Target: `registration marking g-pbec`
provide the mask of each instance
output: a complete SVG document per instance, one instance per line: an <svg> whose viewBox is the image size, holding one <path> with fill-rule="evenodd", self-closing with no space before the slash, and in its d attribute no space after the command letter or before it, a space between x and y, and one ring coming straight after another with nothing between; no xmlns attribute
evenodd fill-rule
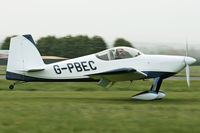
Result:
<svg viewBox="0 0 200 133"><path fill-rule="evenodd" d="M66 66L62 67L61 67L58 65L53 65L53 68L56 74L61 74L63 70L67 70L71 73L75 70L77 72L89 71L93 70L97 70L97 66L96 68L95 63L94 61L80 61L82 62L67 63Z"/></svg>

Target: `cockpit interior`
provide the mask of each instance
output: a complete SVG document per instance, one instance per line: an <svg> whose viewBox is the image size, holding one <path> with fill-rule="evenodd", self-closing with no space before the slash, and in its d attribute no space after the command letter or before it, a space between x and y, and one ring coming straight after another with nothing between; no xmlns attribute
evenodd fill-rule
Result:
<svg viewBox="0 0 200 133"><path fill-rule="evenodd" d="M116 48L111 48L100 52L96 54L96 57L102 60L106 60L106 61L110 60L114 60L123 59L136 57L143 54L143 53L136 49L128 47L114 47Z"/></svg>

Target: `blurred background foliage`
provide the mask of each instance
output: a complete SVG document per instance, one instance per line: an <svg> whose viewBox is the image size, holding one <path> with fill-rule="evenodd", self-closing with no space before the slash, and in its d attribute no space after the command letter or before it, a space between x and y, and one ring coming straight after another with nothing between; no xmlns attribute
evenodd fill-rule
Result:
<svg viewBox="0 0 200 133"><path fill-rule="evenodd" d="M36 42L38 50L39 50L42 56L57 56L69 58L73 58L85 55L91 54L107 49L108 47L107 43L106 43L102 37L98 36L89 37L86 35L81 35L73 36L69 35L67 36L62 37L48 36L39 38ZM112 46L116 47L117 46L124 46L133 47L133 45L128 41L122 38L117 38ZM10 49L9 48L10 40L11 37L15 37L13 36L8 36L10 37L6 37L4 41L2 42L1 49L6 50Z"/></svg>
<svg viewBox="0 0 200 133"><path fill-rule="evenodd" d="M108 48L113 47L124 46L131 47L135 48L136 46L135 42L134 45L129 41L125 39L120 37L115 39L113 43L106 43L106 41L100 36L96 35L92 37L88 37L87 35L80 35L74 36L68 35L62 37L50 36L40 37L37 41L35 40L37 47L39 51L42 56L56 56L68 58L74 58L99 52ZM185 56L185 49L176 49L168 47L165 45L159 45L163 47L160 47L155 44L149 44L142 47L142 43L136 47L141 46L138 49L147 54L177 55L180 55ZM200 65L200 63L199 50L195 48L190 48L189 53L190 56L196 58L197 62L192 65ZM6 37L0 45L2 50L9 50L10 38L11 38L17 35L15 35L11 36ZM154 47L151 46L153 45Z"/></svg>

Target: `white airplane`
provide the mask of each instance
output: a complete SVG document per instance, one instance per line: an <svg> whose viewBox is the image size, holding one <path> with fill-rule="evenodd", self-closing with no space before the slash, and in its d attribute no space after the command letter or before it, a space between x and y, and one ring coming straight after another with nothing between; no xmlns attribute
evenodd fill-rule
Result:
<svg viewBox="0 0 200 133"><path fill-rule="evenodd" d="M164 92L160 90L163 79L167 78L177 73L186 67L186 71L188 87L190 85L189 72L189 65L190 65L197 61L194 58L186 56L155 55L148 55L144 54L138 50L133 48L127 47L116 47L108 49L98 53L80 57L63 61L50 64L44 64L39 52L36 47L36 45L31 35L24 35L11 38L9 53L6 76L7 80L14 80L26 82L32 82L36 81L49 82L55 81L56 82L60 81L67 82L82 82L97 81L99 86L106 87L112 85L116 82L121 81L125 81L142 80L147 79L154 78L154 81L149 91L145 91L136 95L132 96L133 99L148 100L161 99L165 96ZM16 82L8 87L13 90L15 84L20 82Z"/></svg>

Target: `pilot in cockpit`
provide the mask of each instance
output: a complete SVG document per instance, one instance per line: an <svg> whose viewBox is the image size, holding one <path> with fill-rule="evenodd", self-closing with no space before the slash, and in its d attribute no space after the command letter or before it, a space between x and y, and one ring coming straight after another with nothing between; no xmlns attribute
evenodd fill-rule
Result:
<svg viewBox="0 0 200 133"><path fill-rule="evenodd" d="M117 48L116 51L115 55L115 59L120 59L129 58L132 56L122 48Z"/></svg>

